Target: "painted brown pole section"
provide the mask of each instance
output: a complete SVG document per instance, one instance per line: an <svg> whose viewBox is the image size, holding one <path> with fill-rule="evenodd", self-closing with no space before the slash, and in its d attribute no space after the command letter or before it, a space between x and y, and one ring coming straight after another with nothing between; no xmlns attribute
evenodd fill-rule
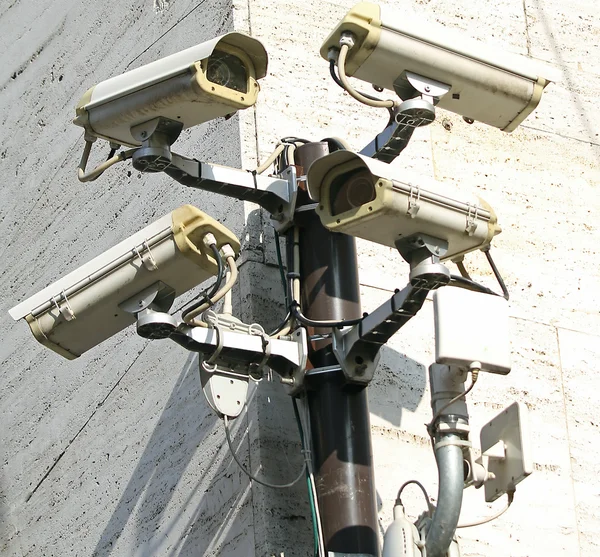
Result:
<svg viewBox="0 0 600 557"><path fill-rule="evenodd" d="M346 385L340 371L311 375L307 381L307 397L310 415L316 486L321 515L326 552L343 555L380 556L379 548L376 495L373 470L370 422L366 388ZM305 316L313 320L332 320L353 319L361 316L356 249L354 237L327 231L314 211L304 211L299 219L301 264L300 269L302 310ZM328 153L327 142L305 144L296 150L296 161L305 175L312 162ZM331 349L330 341L321 341L312 346L309 357L312 367L319 368L336 365L337 361ZM308 204L309 200L305 193L299 200L300 204ZM328 332L328 328L317 332Z"/></svg>

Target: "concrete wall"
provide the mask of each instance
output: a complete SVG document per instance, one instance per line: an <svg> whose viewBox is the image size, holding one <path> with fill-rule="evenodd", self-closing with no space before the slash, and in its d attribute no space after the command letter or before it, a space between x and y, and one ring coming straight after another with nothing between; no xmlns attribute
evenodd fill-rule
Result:
<svg viewBox="0 0 600 557"><path fill-rule="evenodd" d="M0 69L1 162L4 178L0 219L3 247L0 362L0 445L3 449L0 482L0 553L8 555L163 555L304 556L311 552L310 522L304 487L276 491L250 484L228 455L222 426L202 399L194 357L166 341L146 342L129 329L71 363L36 344L24 323L12 324L6 312L11 306L180 204L192 202L219 219L243 239L242 277L236 292L236 308L244 319L273 325L283 310L268 220L256 207L185 189L162 176L141 176L125 164L88 185L78 183L74 171L82 146L81 131L70 124L75 103L91 84L236 27L264 40L271 62L256 109L183 133L176 150L204 160L248 169L268 155L278 138L291 134L313 140L340 135L358 150L385 125L385 113L357 104L332 83L317 50L332 26L354 2L139 0L127 3L5 1L0 19L3 63ZM411 0L399 6L502 47L546 61L561 70L562 82L549 87L538 111L510 136L440 111L437 122L419 132L395 164L478 192L497 210L504 230L494 243L495 258L510 288L514 368L508 377L483 375L469 400L474 431L514 399L524 401L530 409L536 472L518 488L513 508L494 523L460 532L464 556L591 556L599 553L598 408L600 387L593 363L600 341L598 231L594 217L600 206L599 34L594 0L504 0L497 2ZM423 424L430 419L426 369L433 359L432 307L431 303L386 346L370 395L377 484L383 525L389 522L395 491L407 479L419 479L436 495L436 471ZM277 384L264 383L252 390L247 413L233 422L234 442L246 464L275 483L293 477L301 464L289 399ZM407 281L407 267L392 250L358 242L363 309L371 310ZM492 513L480 492L466 493L465 520ZM467 265L478 279L494 285L483 258L473 254ZM409 513L416 517L424 505L412 491L406 496Z"/></svg>

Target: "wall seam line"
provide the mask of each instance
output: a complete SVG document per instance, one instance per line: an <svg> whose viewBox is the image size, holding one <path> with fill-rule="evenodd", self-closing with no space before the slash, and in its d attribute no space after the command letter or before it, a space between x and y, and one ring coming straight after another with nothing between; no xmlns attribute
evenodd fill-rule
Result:
<svg viewBox="0 0 600 557"><path fill-rule="evenodd" d="M77 439L79 435L83 432L92 419L125 377L147 347L149 343L148 341L138 353L132 362L125 371L119 378L106 395L96 406L94 410L74 436L58 456L33 489L26 497L25 502L28 502L43 483L47 479L71 446Z"/></svg>
<svg viewBox="0 0 600 557"><path fill-rule="evenodd" d="M573 472L571 446L571 440L569 427L568 412L566 401L564 378L560 343L559 328L554 326L558 353L561 388L567 440L569 460L569 476L572 492L574 509L576 532L577 530L578 550L578 555L581 556L581 537L579 515L577 507L577 502Z"/></svg>

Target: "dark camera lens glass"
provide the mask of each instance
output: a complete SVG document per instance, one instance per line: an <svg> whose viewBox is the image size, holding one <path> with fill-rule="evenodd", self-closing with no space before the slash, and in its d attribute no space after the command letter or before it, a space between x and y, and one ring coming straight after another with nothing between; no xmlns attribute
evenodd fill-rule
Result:
<svg viewBox="0 0 600 557"><path fill-rule="evenodd" d="M206 77L211 82L229 88L242 93L247 93L248 75L247 69L242 60L234 55L221 51L215 50L208 59Z"/></svg>
<svg viewBox="0 0 600 557"><path fill-rule="evenodd" d="M374 200L376 195L372 174L366 169L360 169L344 174L333 181L330 190L330 199L332 215L337 215L355 208Z"/></svg>

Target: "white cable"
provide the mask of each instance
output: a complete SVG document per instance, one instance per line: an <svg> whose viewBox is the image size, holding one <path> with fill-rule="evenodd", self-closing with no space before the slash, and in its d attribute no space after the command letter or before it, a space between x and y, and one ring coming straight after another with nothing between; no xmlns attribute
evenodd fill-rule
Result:
<svg viewBox="0 0 600 557"><path fill-rule="evenodd" d="M291 144L287 146L287 154L288 164L291 165L295 165L295 156L294 154L296 149L296 145L295 144Z"/></svg>
<svg viewBox="0 0 600 557"><path fill-rule="evenodd" d="M250 473L244 466L238 458L233 447L228 424L228 416L224 414L223 418L226 438L230 451L235 462L240 468L251 480L264 486L278 489L291 487L297 483L306 473L306 462L304 462L301 472L293 481L285 484L272 484L263 480L258 479L258 478Z"/></svg>
<svg viewBox="0 0 600 557"><path fill-rule="evenodd" d="M505 507L495 514L489 517L475 521L458 524L456 528L465 528L477 526L485 524L490 522L498 518L508 510L512 503L514 499L514 491L512 492L507 492L508 499Z"/></svg>
<svg viewBox="0 0 600 557"><path fill-rule="evenodd" d="M125 160L131 158L136 149L133 149L122 151L99 165L91 171L87 173L85 172L93 142L86 140L84 149L78 168L78 177L79 181L84 182L92 181L99 177L105 170L117 163Z"/></svg>
<svg viewBox="0 0 600 557"><path fill-rule="evenodd" d="M283 151L285 148L285 144L279 144L276 148L266 160L255 169L256 174L261 174L267 170L274 162L277 158Z"/></svg>
<svg viewBox="0 0 600 557"><path fill-rule="evenodd" d="M230 289L225 293L224 298L223 306L221 312L221 313L229 315L233 315L232 298L232 290ZM226 283L230 278L230 273L228 270L226 273Z"/></svg>
<svg viewBox="0 0 600 557"><path fill-rule="evenodd" d="M292 280L292 303L296 301L300 307L300 281L299 277L300 271L300 253L299 240L300 236L299 227L296 226L294 229L293 238L293 269L294 277Z"/></svg>
<svg viewBox="0 0 600 557"><path fill-rule="evenodd" d="M337 65L338 63L338 72L340 80L343 85L345 90L354 98L360 102L369 106L380 108L390 108L394 107L395 103L393 100L372 100L364 96L359 92L353 88L348 79L346 74L345 67L346 58L349 51L349 46L346 44L342 44L340 50Z"/></svg>

